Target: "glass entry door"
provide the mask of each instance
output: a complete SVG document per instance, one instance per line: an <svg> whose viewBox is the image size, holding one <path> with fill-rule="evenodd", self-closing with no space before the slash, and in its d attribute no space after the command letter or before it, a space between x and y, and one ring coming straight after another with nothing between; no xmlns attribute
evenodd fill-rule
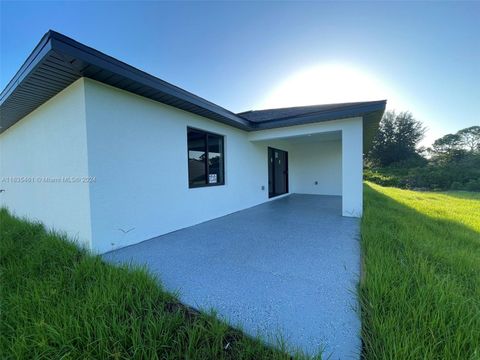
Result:
<svg viewBox="0 0 480 360"><path fill-rule="evenodd" d="M269 147L268 152L269 190L269 198L284 194L288 193L288 153L285 151Z"/></svg>

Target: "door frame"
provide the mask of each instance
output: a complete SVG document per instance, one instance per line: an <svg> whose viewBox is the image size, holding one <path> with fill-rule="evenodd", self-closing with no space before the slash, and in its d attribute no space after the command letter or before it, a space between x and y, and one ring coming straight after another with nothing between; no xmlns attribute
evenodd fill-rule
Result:
<svg viewBox="0 0 480 360"><path fill-rule="evenodd" d="M270 185L268 189L269 194L269 198L271 198L287 194L289 193L289 176L288 155L288 151L283 150L275 148L268 146L267 149L267 155L268 161L267 165L268 177L269 186L271 180L272 184L273 193L270 193ZM277 151L285 153L285 192L276 194L275 189L275 161L271 162L270 161L270 151L273 151L271 152ZM270 164L272 164L273 168L273 176L274 177L270 178Z"/></svg>

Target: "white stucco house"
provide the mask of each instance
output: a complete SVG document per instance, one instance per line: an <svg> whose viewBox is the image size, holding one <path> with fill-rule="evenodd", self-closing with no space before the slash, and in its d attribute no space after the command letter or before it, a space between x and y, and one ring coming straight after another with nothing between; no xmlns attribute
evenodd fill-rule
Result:
<svg viewBox="0 0 480 360"><path fill-rule="evenodd" d="M335 195L342 196L342 216L360 217L362 213L362 157L372 138L384 111L386 101L321 105L234 113L56 32L48 31L0 96L0 203L17 215L41 221L47 226L64 232L96 252L105 252L218 217L293 193Z"/></svg>

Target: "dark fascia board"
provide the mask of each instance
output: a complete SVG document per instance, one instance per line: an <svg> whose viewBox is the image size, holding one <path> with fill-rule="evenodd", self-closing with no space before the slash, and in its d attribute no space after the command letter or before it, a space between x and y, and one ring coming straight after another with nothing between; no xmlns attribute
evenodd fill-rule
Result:
<svg viewBox="0 0 480 360"><path fill-rule="evenodd" d="M386 106L386 100L382 100L375 102L370 102L366 104L358 104L354 106L350 106L345 109L334 109L330 111L325 111L276 120L266 121L254 124L254 130L258 131L262 130L299 125L303 125L312 123L343 119L355 117L362 117L363 125L363 151L365 155L370 148L382 117Z"/></svg>
<svg viewBox="0 0 480 360"><path fill-rule="evenodd" d="M253 126L254 130L261 130L307 124L315 122L319 122L354 117L361 117L368 113L380 110L384 110L386 106L386 99L372 103L355 105L344 109L334 109L326 111L315 112L297 116L271 120L254 123Z"/></svg>
<svg viewBox="0 0 480 360"><path fill-rule="evenodd" d="M44 58L50 53L52 49L50 39L50 31L45 34L37 45L5 88L0 94L0 107L5 102L7 98L11 95L16 88L33 70L40 62Z"/></svg>
<svg viewBox="0 0 480 360"><path fill-rule="evenodd" d="M109 56L54 31L50 30L44 36L19 70L0 95L0 108L29 75L33 73L36 67L52 53L63 58L68 66L72 66L81 78L83 69L89 66L95 66L136 83L159 91L175 101L185 102L185 105L196 107L206 112L202 115L238 128L246 130L250 129L250 122L219 106L171 84ZM2 127L1 131L6 130Z"/></svg>
<svg viewBox="0 0 480 360"><path fill-rule="evenodd" d="M148 86L181 100L187 102L226 118L241 127L249 127L249 122L233 113L217 105L187 91L127 64L114 58L82 44L57 32L51 31L52 45L53 50L72 58L90 65L98 66L100 68L108 70L127 79L131 80L139 84Z"/></svg>
<svg viewBox="0 0 480 360"><path fill-rule="evenodd" d="M6 101L11 97L15 97L16 90L21 88L23 83L28 83L29 75L35 75L35 69L51 56L62 58L66 66L79 78L85 76L94 79L96 78L83 72L86 68L92 67L104 70L120 78L131 82L138 86L144 86L163 94L177 107L226 124L247 131L254 131L319 122L358 116L373 119L369 121L380 121L381 116L368 116L372 113L384 112L386 101L362 103L344 108L317 112L286 118L257 122L250 121L230 111L180 88L105 54L54 31L50 30L43 37L16 74L0 95L0 121L4 115L1 111ZM30 107L24 107L26 114L42 103L39 99L36 104L32 99ZM15 122L21 119L21 117L6 124L7 126L0 129L0 133L4 131ZM52 95L44 92L36 97L47 100ZM18 100L19 105L25 100ZM136 93L132 88L131 92Z"/></svg>

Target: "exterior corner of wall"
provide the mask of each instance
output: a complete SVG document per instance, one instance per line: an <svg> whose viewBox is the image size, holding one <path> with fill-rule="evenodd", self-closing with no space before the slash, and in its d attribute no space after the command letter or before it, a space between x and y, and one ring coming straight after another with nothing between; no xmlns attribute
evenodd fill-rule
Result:
<svg viewBox="0 0 480 360"><path fill-rule="evenodd" d="M88 111L87 90L89 82L89 79L83 77L78 80L81 84L83 101L83 117L84 129L85 137L84 135L85 147L86 171L88 181L87 185L87 198L88 206L87 204L89 233L88 238L88 249L93 252L93 239L92 216L92 212L91 189L92 185L95 181L92 175L90 167L89 146L88 137L89 139L88 124Z"/></svg>
<svg viewBox="0 0 480 360"><path fill-rule="evenodd" d="M93 188L96 182L96 178L92 168L92 159L93 155L91 153L90 139L92 136L92 132L91 123L93 122L94 114L91 108L92 106L90 95L91 87L91 80L82 76L82 86L84 106L85 143L87 170L89 180L88 187L88 213L90 232L89 250L94 253L98 253L95 249L95 233L93 225L94 224L93 213Z"/></svg>
<svg viewBox="0 0 480 360"><path fill-rule="evenodd" d="M82 183L82 179L88 175L86 164L85 109L83 79L78 79L8 129L0 135L1 149L1 167L2 177L20 177L32 180L5 184L6 192L2 204L19 216L43 222L47 228L63 231L74 239L78 239L81 245L91 246L91 231L88 201L88 185Z"/></svg>

